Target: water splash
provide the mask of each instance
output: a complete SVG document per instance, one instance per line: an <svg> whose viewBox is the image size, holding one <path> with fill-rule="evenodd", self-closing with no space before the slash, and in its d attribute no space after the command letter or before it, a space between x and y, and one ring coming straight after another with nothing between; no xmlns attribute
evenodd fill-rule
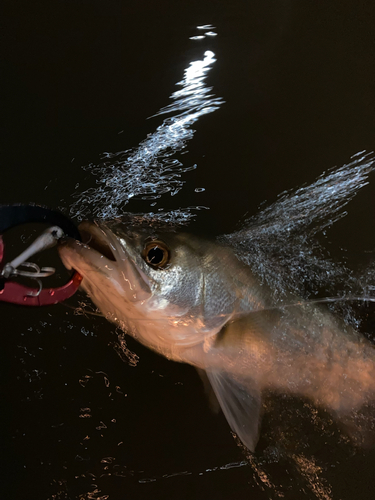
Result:
<svg viewBox="0 0 375 500"><path fill-rule="evenodd" d="M368 182L368 177L375 167L374 153L361 152L353 156L351 162L339 168L330 170L327 174L322 174L312 185L304 186L294 191L282 193L277 201L246 220L240 230L232 234L221 236L220 241L234 248L239 258L252 268L257 275L272 288L275 299L282 299L290 292L305 298L315 294L323 287L326 292L333 293L335 285L345 283L346 289L352 291L356 283L352 272L342 263L333 262L315 237L346 215L345 206ZM364 292L363 282L360 291Z"/></svg>
<svg viewBox="0 0 375 500"><path fill-rule="evenodd" d="M207 86L206 78L216 60L214 52L207 50L201 60L192 61L184 72L184 78L176 84L181 88L170 96L173 102L156 113L154 117L167 114L172 114L135 149L116 153L104 153L104 162L98 165L91 164L84 168L97 177L97 186L76 195L77 201L71 206L70 214L81 220L89 216L98 219L113 219L121 216L125 205L132 199L155 200L168 192L172 197L181 190L185 182L182 178L182 174L196 168L196 164L185 166L175 155L186 148L187 142L193 138L194 134L193 124L202 116L217 110L225 102L212 93L212 87ZM187 224L194 215L194 209L190 208L178 209L168 214L158 212L149 214L152 218L161 219L166 218L175 224Z"/></svg>

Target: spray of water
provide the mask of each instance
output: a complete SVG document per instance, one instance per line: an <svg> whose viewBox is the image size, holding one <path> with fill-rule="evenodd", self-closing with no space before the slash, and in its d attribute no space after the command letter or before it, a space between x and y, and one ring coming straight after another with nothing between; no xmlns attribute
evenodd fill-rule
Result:
<svg viewBox="0 0 375 500"><path fill-rule="evenodd" d="M357 194L360 189L368 184L368 177L375 167L375 159L372 153L361 152L353 156L350 162L340 168L336 168L322 175L312 185L304 186L294 191L281 193L277 201L246 220L240 230L232 234L225 235L220 238L221 242L232 246L240 259L244 261L273 290L275 297L281 299L291 292L301 297L307 298L316 295L322 287L326 292L334 292L336 285L345 283L346 290L353 290L355 280L352 272L343 263L333 262L316 238L317 234L323 232L347 213L344 209L348 202Z"/></svg>

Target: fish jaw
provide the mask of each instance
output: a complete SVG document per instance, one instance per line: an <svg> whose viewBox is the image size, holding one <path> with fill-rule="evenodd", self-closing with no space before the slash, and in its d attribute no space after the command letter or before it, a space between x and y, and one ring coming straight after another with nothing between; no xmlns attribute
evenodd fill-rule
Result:
<svg viewBox="0 0 375 500"><path fill-rule="evenodd" d="M108 304L127 303L138 304L148 299L151 294L150 287L146 277L141 275L129 257L117 243L115 239L106 234L104 230L96 224L85 222L78 227L86 239L89 235L88 244L69 239L59 245L59 253L65 267L76 270L83 277L82 287L89 295L97 306L106 313L110 312L113 308Z"/></svg>

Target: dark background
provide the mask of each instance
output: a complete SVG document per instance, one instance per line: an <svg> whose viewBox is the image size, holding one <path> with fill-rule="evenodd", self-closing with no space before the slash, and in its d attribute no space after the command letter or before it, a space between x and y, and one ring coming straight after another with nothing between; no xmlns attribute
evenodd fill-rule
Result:
<svg viewBox="0 0 375 500"><path fill-rule="evenodd" d="M51 1L41 2L4 1L1 10L1 203L32 202L68 209L77 182L83 191L94 182L80 166L99 161L102 151L114 152L134 147L160 124L160 118L146 119L168 103L168 98L191 60L201 58L205 49L215 52L217 60L207 82L227 102L219 110L200 119L184 160L199 167L185 176L185 188L173 199L166 197L159 203L168 209L203 204L211 209L200 213L190 229L209 235L230 232L245 213L253 214L263 200L273 201L280 192L312 181L326 169L346 163L355 152L374 149L375 109L375 3L355 0L305 2L289 0L240 1ZM371 498L374 487L375 456L371 450L354 452L332 438L328 445L320 437L315 451L327 489L320 490L314 475L290 473L288 462L261 454L253 465L219 468L246 458L231 436L224 418L210 414L199 378L192 369L166 361L129 339L128 347L140 357L136 368L121 360L114 347L117 337L113 327L100 318L78 316L62 305L44 309L24 309L2 304L2 433L1 498L12 499L211 499L278 498L281 490L286 498ZM344 246L353 260L364 264L375 244L373 225L375 184L366 187L349 206L349 215L329 231L332 252ZM189 40L199 24L212 24L219 36L202 42ZM149 211L149 204L136 204L136 210ZM302 433L308 434L311 430L307 421ZM205 192L195 193L195 187L205 187Z"/></svg>

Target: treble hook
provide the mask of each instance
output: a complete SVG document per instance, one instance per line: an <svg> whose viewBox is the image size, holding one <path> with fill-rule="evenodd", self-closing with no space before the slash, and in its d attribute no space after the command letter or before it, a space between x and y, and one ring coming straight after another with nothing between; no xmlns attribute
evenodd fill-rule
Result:
<svg viewBox="0 0 375 500"><path fill-rule="evenodd" d="M32 272L16 269L13 270L11 276L14 277L19 276L29 278L35 280L38 284L39 289L36 291L32 291L27 293L28 296L39 296L40 293L43 287L40 278L48 277L55 273L55 268L51 267L43 267L40 269L38 265L32 262L26 262L18 265L34 269L36 271Z"/></svg>
<svg viewBox="0 0 375 500"><path fill-rule="evenodd" d="M28 296L35 297L39 296L43 288L42 281L38 278L51 275L55 272L55 268L48 268L52 270L52 273L48 273L40 272L41 271L38 265L34 263L30 262L24 262L19 266L23 266L35 269L35 272L29 272L16 269L13 271L12 276L21 276L30 278L37 282L38 286L37 290L30 291L25 294ZM46 268L42 268L43 271Z"/></svg>
<svg viewBox="0 0 375 500"><path fill-rule="evenodd" d="M5 265L0 274L0 276L6 279L12 276L21 276L33 278L35 279L50 276L55 273L55 269L51 267L46 267L41 269L35 264L31 262L26 262L28 258L37 253L46 249L51 248L57 244L58 240L64 236L63 230L57 226L53 226L44 231L30 246L17 257ZM17 269L21 265L33 268L35 272L21 271Z"/></svg>
<svg viewBox="0 0 375 500"><path fill-rule="evenodd" d="M32 262L24 262L19 266L24 266L35 270L35 272L32 272L16 269L13 270L11 276L20 276L37 279L38 278L42 278L50 276L54 274L55 270L55 268L51 267L43 267L41 268L36 264Z"/></svg>

